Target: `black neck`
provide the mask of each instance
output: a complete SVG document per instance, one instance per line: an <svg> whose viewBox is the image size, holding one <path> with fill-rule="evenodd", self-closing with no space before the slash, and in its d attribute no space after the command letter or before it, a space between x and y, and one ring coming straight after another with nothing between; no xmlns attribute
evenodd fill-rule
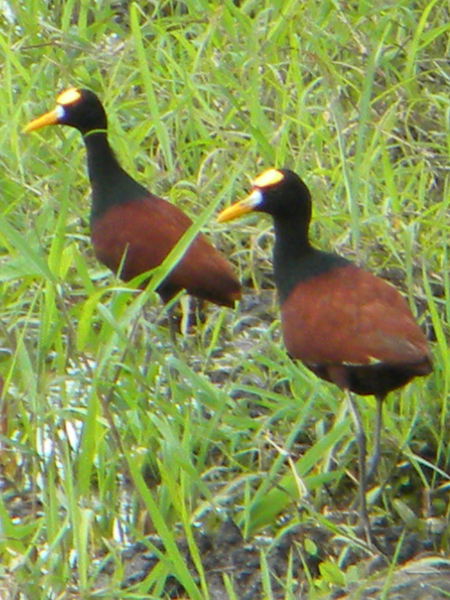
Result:
<svg viewBox="0 0 450 600"><path fill-rule="evenodd" d="M110 206L119 204L145 196L148 192L123 170L119 164L109 144L106 131L95 131L83 136L87 152L88 172L92 188L92 198L91 221L102 215Z"/></svg>
<svg viewBox="0 0 450 600"><path fill-rule="evenodd" d="M297 284L332 269L337 266L348 264L347 260L337 255L323 252L312 247L308 239L308 222L293 219L289 220L275 219L274 273L280 304L285 301Z"/></svg>

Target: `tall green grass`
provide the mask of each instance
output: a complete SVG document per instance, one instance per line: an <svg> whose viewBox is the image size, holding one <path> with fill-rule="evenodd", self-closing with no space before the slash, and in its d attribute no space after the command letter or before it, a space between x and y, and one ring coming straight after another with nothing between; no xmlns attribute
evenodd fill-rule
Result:
<svg viewBox="0 0 450 600"><path fill-rule="evenodd" d="M1 85L0 90L0 223L1 373L3 377L1 456L4 491L0 499L0 555L5 574L25 598L82 597L131 597L121 587L120 548L155 532L164 542L160 565L136 588L134 597L163 597L164 582L171 573L183 583L189 598L209 598L193 531L195 525L215 523L227 509L248 538L261 531L275 535L302 520L296 505L308 506L309 518L323 523L324 485L338 490L345 472L356 471L352 430L338 391L289 361L280 342L276 304L266 297L273 239L269 221L249 218L228 230L213 223L215 210L248 192L250 179L270 165L291 167L303 176L314 194L313 241L323 249L333 248L376 271L398 269L403 275L402 287L414 310L418 298L436 334L434 375L387 398L382 475L394 470L396 452L403 452L418 473L421 489L433 494L448 463L448 326L450 310L447 240L448 235L449 71L446 56L450 41L448 7L436 1L370 3L272 1L123 3L36 0L5 5L0 16ZM72 85L90 87L103 99L109 116L111 141L124 167L140 181L187 212L196 223L142 295L117 280L94 259L88 236L89 193L82 142L77 132L55 126L24 137L20 129L31 118L52 107L58 91ZM246 291L267 303L249 314L245 304L235 312L209 307L205 324L173 346L164 323L164 312L153 290L199 228L233 261L241 279L255 287ZM175 544L176 536L185 535L199 578L195 582ZM395 521L395 483L373 510ZM22 518L13 517L10 501L18 492L34 499ZM112 578L96 592L105 552L116 561ZM271 597L271 578L264 552L260 563L265 597ZM363 398L360 404L366 429L371 430L374 403ZM417 453L425 443L435 451L439 464L426 465ZM337 579L325 570L315 588L324 591ZM288 568L285 597L292 597L296 575ZM304 434L310 442L306 452L298 453L296 442ZM410 503L419 519L427 515L418 501ZM449 504L441 502L435 510L446 516ZM258 310L269 313L269 320L258 319ZM340 468L330 469L333 455ZM225 581L233 599L231 579Z"/></svg>

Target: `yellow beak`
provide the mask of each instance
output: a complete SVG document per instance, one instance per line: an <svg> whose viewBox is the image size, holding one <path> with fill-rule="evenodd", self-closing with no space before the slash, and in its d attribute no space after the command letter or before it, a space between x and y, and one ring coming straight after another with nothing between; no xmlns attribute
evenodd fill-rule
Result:
<svg viewBox="0 0 450 600"><path fill-rule="evenodd" d="M218 215L217 220L219 223L233 220L243 215L253 211L262 203L262 194L259 189L255 189L248 197L240 201L225 209Z"/></svg>
<svg viewBox="0 0 450 600"><path fill-rule="evenodd" d="M60 117L60 113L58 107L53 110L33 120L24 127L23 133L27 133L41 128L50 125L57 124Z"/></svg>

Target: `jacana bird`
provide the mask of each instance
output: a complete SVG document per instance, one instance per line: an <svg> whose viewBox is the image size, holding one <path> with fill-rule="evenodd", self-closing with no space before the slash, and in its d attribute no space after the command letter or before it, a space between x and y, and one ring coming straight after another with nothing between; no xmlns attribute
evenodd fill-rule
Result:
<svg viewBox="0 0 450 600"><path fill-rule="evenodd" d="M367 483L366 468L366 437L351 392L361 395L375 395L377 402L374 449L369 465L370 475L375 472L379 458L383 400L390 391L402 387L415 377L429 374L432 370L431 357L426 338L414 319L406 301L391 284L335 254L320 251L311 245L308 235L312 207L310 191L300 177L290 170L271 168L256 178L252 192L247 198L223 210L218 217L219 222L229 221L254 210L272 215L275 231L275 241L273 257L274 275L280 306L283 338L289 355L303 363L319 377L333 383L346 392L350 410L354 423L359 453L359 497L361 521L370 542L370 533L365 496Z"/></svg>
<svg viewBox="0 0 450 600"><path fill-rule="evenodd" d="M148 191L122 169L108 141L106 112L99 98L91 90L71 88L63 92L57 97L55 109L32 121L24 128L24 132L30 132L48 125L60 124L72 127L81 132L87 151L88 172L92 190L92 202L90 218L91 239L97 259L127 281L160 265L192 223L191 219L180 209ZM180 291L184 289L191 295L224 306L233 307L241 294L240 285L229 264L200 232L194 239L185 254L157 289L164 303L168 302Z"/></svg>

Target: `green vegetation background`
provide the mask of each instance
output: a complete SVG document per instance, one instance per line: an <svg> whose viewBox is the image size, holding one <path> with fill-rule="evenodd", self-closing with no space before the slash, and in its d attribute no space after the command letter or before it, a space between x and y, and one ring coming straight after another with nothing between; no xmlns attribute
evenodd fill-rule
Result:
<svg viewBox="0 0 450 600"><path fill-rule="evenodd" d="M421 323L434 333L435 374L387 398L381 478L391 475L390 485L372 490L373 512L421 528L429 515L421 498L447 482L440 469L448 465L448 352L446 343L450 306L448 254L450 26L449 3L439 0L356 2L282 0L113 2L28 0L0 4L0 231L1 373L4 379L1 416L0 576L26 598L92 597L103 553L118 557L122 546L155 531L167 548L160 565L132 597L160 597L167 573L175 573L193 599L209 597L192 533L195 525L213 529L227 511L248 538L263 532L275 537L304 518L296 509L304 500L313 521L331 501L323 484L339 492L343 477L356 471L354 439L340 392L288 360L279 337L278 314L270 280L272 227L266 218L250 218L222 227L213 221L217 210L248 192L251 178L269 166L288 166L305 178L314 195L313 241L323 249L334 249L377 272L390 274L409 299ZM57 92L74 85L92 88L102 99L109 115L110 140L124 167L151 190L183 208L233 262L249 296L236 312L208 306L205 323L173 346L163 321L164 312L151 288L139 296L94 260L88 230L90 192L86 176L85 151L77 131L54 127L25 136L20 129L32 118L53 107ZM179 535L187 536L201 582L194 582L173 541ZM402 495L398 463L403 458L414 465L410 495ZM120 564L102 597L130 597L120 587ZM370 433L375 404L370 398L360 400L364 424ZM16 515L10 502L29 497L29 511ZM446 517L449 503L438 494L433 513ZM330 568L315 585L322 592L334 583ZM420 452L426 445L433 457L431 467ZM354 500L353 489L336 507ZM306 452L298 450L298 439L306 440ZM332 470L331 452L339 463Z"/></svg>

